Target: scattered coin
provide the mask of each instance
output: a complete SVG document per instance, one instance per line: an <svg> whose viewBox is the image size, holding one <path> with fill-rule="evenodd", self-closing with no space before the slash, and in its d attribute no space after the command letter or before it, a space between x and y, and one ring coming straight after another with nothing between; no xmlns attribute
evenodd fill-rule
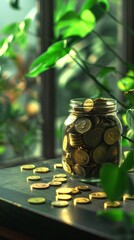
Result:
<svg viewBox="0 0 134 240"><path fill-rule="evenodd" d="M108 207L115 208L120 206L120 202L118 201L110 202L112 201L106 201L108 202L104 202L104 209L106 209Z"/></svg>
<svg viewBox="0 0 134 240"><path fill-rule="evenodd" d="M127 171L131 173L132 172L134 172L134 168L132 168Z"/></svg>
<svg viewBox="0 0 134 240"><path fill-rule="evenodd" d="M68 204L68 201L63 200L65 201L56 200L58 201L53 201L51 202L51 206L58 207L64 207L68 206L69 202Z"/></svg>
<svg viewBox="0 0 134 240"><path fill-rule="evenodd" d="M93 192L89 195L91 195L91 198L103 199L106 198L106 193L104 192Z"/></svg>
<svg viewBox="0 0 134 240"><path fill-rule="evenodd" d="M53 175L54 178L66 178L68 176L66 174L62 173L58 174Z"/></svg>
<svg viewBox="0 0 134 240"><path fill-rule="evenodd" d="M72 192L72 188L62 188L64 187L56 189L56 194L68 194Z"/></svg>
<svg viewBox="0 0 134 240"><path fill-rule="evenodd" d="M57 195L56 196L56 200L68 200L72 199L72 196L68 194L59 194Z"/></svg>
<svg viewBox="0 0 134 240"><path fill-rule="evenodd" d="M79 189L77 187L73 187L75 188L72 188L71 194L75 194L79 193Z"/></svg>
<svg viewBox="0 0 134 240"><path fill-rule="evenodd" d="M134 200L134 195L124 194L123 197L123 201L127 200L125 199Z"/></svg>
<svg viewBox="0 0 134 240"><path fill-rule="evenodd" d="M34 204L40 204L45 203L45 198L41 197L31 197L33 198L29 198L28 201L29 203Z"/></svg>
<svg viewBox="0 0 134 240"><path fill-rule="evenodd" d="M53 181L49 182L49 185L54 186L58 186L62 185L62 182L59 181L55 182L57 181Z"/></svg>
<svg viewBox="0 0 134 240"><path fill-rule="evenodd" d="M35 165L33 164L25 164L27 165L23 165L19 168L22 170L31 170L35 168Z"/></svg>
<svg viewBox="0 0 134 240"><path fill-rule="evenodd" d="M34 169L33 172L35 173L36 172L41 173L45 173L49 172L49 168L47 167L38 167Z"/></svg>
<svg viewBox="0 0 134 240"><path fill-rule="evenodd" d="M55 164L54 165L54 169L59 168L63 168L63 167L62 163L57 163Z"/></svg>
<svg viewBox="0 0 134 240"><path fill-rule="evenodd" d="M83 197L77 197L79 198L75 198L74 201L74 205L78 204L76 203L81 204L86 204L91 203L91 200L89 198Z"/></svg>
<svg viewBox="0 0 134 240"><path fill-rule="evenodd" d="M53 181L58 182L66 182L67 180L67 178L62 178L64 177L60 178L56 177L58 178L54 178Z"/></svg>
<svg viewBox="0 0 134 240"><path fill-rule="evenodd" d="M34 188L37 189L44 189L49 188L49 184L47 183L35 183L30 186L32 190Z"/></svg>
<svg viewBox="0 0 134 240"><path fill-rule="evenodd" d="M42 179L40 178L42 177L35 175L31 175L33 176L28 176L27 178L27 182L29 180L34 181Z"/></svg>
<svg viewBox="0 0 134 240"><path fill-rule="evenodd" d="M76 186L76 188L82 191L92 190L91 189L88 185L78 185L80 186Z"/></svg>

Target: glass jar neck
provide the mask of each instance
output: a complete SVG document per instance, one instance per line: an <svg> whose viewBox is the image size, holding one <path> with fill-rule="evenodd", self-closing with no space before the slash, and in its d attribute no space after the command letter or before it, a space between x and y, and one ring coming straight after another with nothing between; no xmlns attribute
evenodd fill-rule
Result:
<svg viewBox="0 0 134 240"><path fill-rule="evenodd" d="M105 114L116 113L117 111L117 103L115 99L109 98L75 98L70 100L70 108L69 112L71 113L84 114Z"/></svg>

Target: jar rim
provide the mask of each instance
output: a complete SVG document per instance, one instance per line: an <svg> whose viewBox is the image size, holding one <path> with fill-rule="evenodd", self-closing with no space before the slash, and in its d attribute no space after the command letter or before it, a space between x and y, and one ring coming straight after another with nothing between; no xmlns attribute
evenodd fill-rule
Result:
<svg viewBox="0 0 134 240"><path fill-rule="evenodd" d="M111 98L105 98L102 97L98 98L75 98L70 100L70 112L74 111L76 112L80 112L84 110L84 111L89 113L94 111L95 114L95 110L102 110L102 112L108 111L109 112L113 112L117 111L117 103L115 99Z"/></svg>

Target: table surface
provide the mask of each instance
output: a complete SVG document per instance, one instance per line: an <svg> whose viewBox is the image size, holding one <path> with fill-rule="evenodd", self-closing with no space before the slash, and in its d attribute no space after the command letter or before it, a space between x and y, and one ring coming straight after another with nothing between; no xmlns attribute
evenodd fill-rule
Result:
<svg viewBox="0 0 134 240"><path fill-rule="evenodd" d="M55 200L56 190L59 186L51 186L47 189L32 189L31 191L30 185L35 182L31 181L27 181L27 177L34 174L32 170L21 170L21 165L0 169L0 222L30 233L33 233L35 239L44 239L44 236L49 237L45 239L51 239L51 235L56 234L60 240L60 237L66 240L66 237L74 240L77 233L77 239L81 239L82 236L87 237L92 235L92 239L117 239L117 224L111 222L97 215L98 211L104 209L104 203L108 199L92 199L92 202L88 204L78 204L74 205L74 198L79 197L88 197L91 192L97 191L101 191L102 189L93 185L74 180L71 180L67 175L67 181L60 186L61 187L75 187L81 185L86 185L90 186L91 190L81 192L72 196L68 206L63 208L59 208L51 206L51 202ZM37 181L47 183L51 181L54 174L61 173L65 173L62 168L54 168L54 164L62 162L60 158L56 159L42 160L37 160L32 163L37 167L48 167L50 172L44 173L35 173L41 176L41 180ZM44 197L47 201L43 204L37 205L28 203L28 197ZM122 200L120 208L130 212L134 209L134 201L129 200L124 203ZM33 162L25 162L25 164L30 164Z"/></svg>

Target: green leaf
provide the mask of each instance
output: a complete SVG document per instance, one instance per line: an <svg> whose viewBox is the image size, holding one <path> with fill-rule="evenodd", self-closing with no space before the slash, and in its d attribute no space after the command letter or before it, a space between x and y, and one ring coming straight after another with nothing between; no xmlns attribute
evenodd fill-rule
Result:
<svg viewBox="0 0 134 240"><path fill-rule="evenodd" d="M10 6L16 9L20 9L19 4L19 0L9 0L9 2Z"/></svg>
<svg viewBox="0 0 134 240"><path fill-rule="evenodd" d="M118 88L122 91L126 91L125 92L129 90L134 88L134 71L132 71L130 70L127 74L127 76L119 80L117 84Z"/></svg>
<svg viewBox="0 0 134 240"><path fill-rule="evenodd" d="M101 69L97 75L97 77L103 78L103 77L112 72L115 72L116 71L115 67L105 67L101 68Z"/></svg>
<svg viewBox="0 0 134 240"><path fill-rule="evenodd" d="M120 168L125 171L127 171L134 167L134 151L129 151L126 156L125 159L122 164Z"/></svg>
<svg viewBox="0 0 134 240"><path fill-rule="evenodd" d="M27 75L29 77L35 77L41 73L53 67L57 61L58 60L67 54L71 49L69 48L65 45L65 41L60 41L53 44L42 54L31 64L29 71Z"/></svg>
<svg viewBox="0 0 134 240"><path fill-rule="evenodd" d="M124 215L125 217L124 212L124 211L120 209L115 209L117 210L113 209L112 209L105 211L106 210L101 210L97 212L97 215L101 217L105 218L113 222L122 222L124 219Z"/></svg>
<svg viewBox="0 0 134 240"><path fill-rule="evenodd" d="M97 0L88 0L84 1L84 3L82 5L80 12L82 12L86 9L91 9L94 5L95 4L97 3Z"/></svg>
<svg viewBox="0 0 134 240"><path fill-rule="evenodd" d="M134 130L134 109L128 109L126 113L126 118L129 128Z"/></svg>
<svg viewBox="0 0 134 240"><path fill-rule="evenodd" d="M88 10L84 10L80 16L74 11L67 12L62 18L61 17L57 23L56 28L57 33L59 30L59 36L61 36L63 38L68 38L74 36L78 36L82 38L86 37L86 35L87 35L94 29L96 21L94 16L92 12Z"/></svg>
<svg viewBox="0 0 134 240"><path fill-rule="evenodd" d="M126 189L127 193L131 195L132 196L134 196L134 183L131 177L129 176L131 175L127 175L128 179L128 183Z"/></svg>
<svg viewBox="0 0 134 240"><path fill-rule="evenodd" d="M120 199L125 191L126 190L127 182L128 181L126 172L121 171L121 169L117 166L111 163L107 163L103 165L100 171L100 175L102 186L107 195L108 199L111 199L109 200L114 201Z"/></svg>
<svg viewBox="0 0 134 240"><path fill-rule="evenodd" d="M97 4L94 5L91 9L94 15L95 15L96 21L100 20L101 18L102 17L103 17L106 11L109 11L110 5L109 6L109 1L107 0L97 0Z"/></svg>

